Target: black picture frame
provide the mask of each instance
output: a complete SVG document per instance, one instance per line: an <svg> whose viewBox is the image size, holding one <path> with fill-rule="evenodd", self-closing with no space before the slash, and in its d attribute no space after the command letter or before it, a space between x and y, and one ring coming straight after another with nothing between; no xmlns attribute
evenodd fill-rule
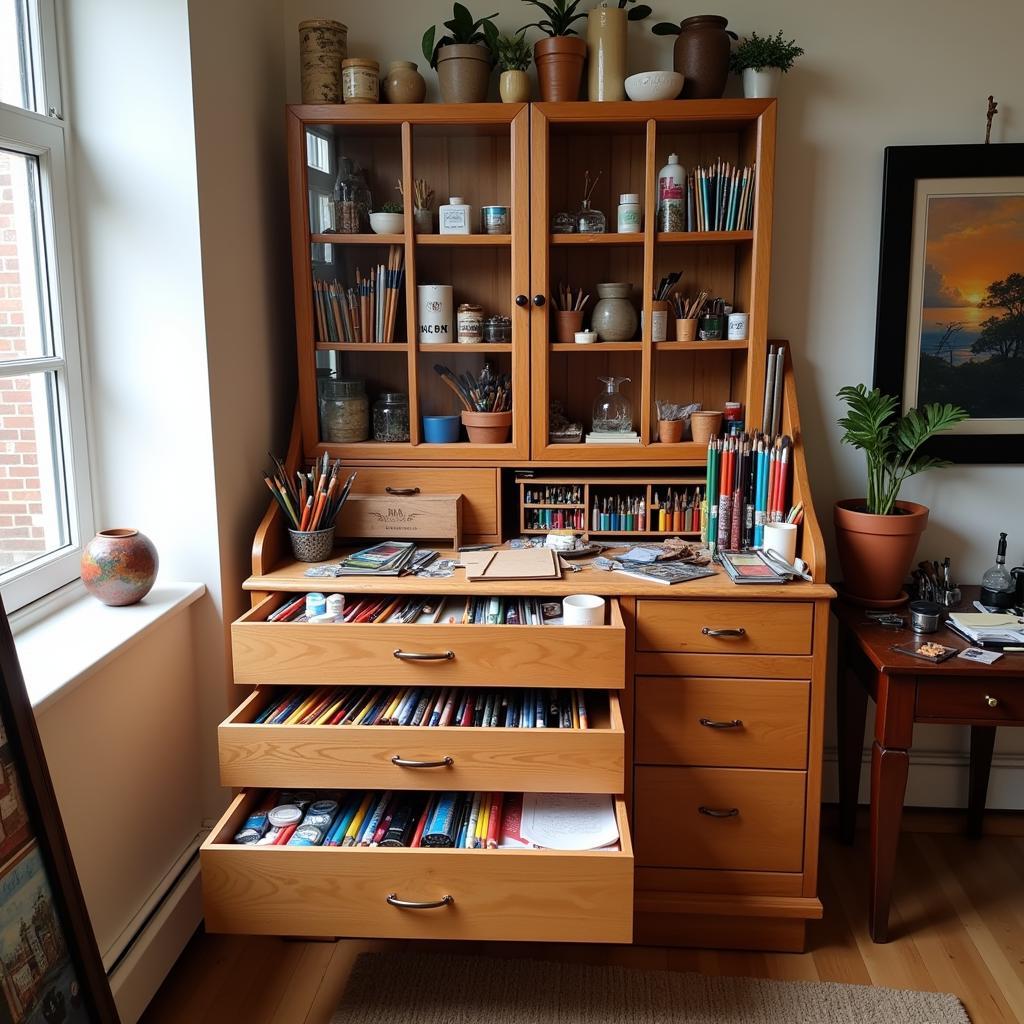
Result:
<svg viewBox="0 0 1024 1024"><path fill-rule="evenodd" d="M973 178L1024 176L1024 144L976 144L972 145L896 146L885 149L873 384L885 393L898 396L903 407L910 290L913 254L913 225L916 182L920 179ZM925 449L926 453L958 463L985 464L1015 464L1024 462L1024 433L946 434L929 441Z"/></svg>
<svg viewBox="0 0 1024 1024"><path fill-rule="evenodd" d="M42 867L42 882L52 906L52 920L68 956L47 958L47 973L40 972L31 1005L12 1010L11 999L26 1003L25 993L10 994L4 987L13 984L3 958L9 954L0 934L0 1020L36 1019L73 1024L84 1019L95 1024L119 1024L119 1018L74 866L7 616L0 600L0 718L6 738L2 781L6 787L16 787L17 802L26 818L21 830L26 837L6 846L0 856L0 885L37 854ZM77 986L77 1006L54 978L59 969L62 982L70 974ZM45 955L58 948L52 940L42 944L37 935L34 942Z"/></svg>

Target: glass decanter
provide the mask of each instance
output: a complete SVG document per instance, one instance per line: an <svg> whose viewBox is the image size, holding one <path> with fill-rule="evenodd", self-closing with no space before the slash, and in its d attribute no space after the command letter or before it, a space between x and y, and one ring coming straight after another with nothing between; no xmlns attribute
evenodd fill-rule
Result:
<svg viewBox="0 0 1024 1024"><path fill-rule="evenodd" d="M589 200L584 199L577 214L577 232L582 233L606 233L606 218L603 212L592 207Z"/></svg>
<svg viewBox="0 0 1024 1024"><path fill-rule="evenodd" d="M599 377L605 386L595 399L593 407L592 430L599 433L631 433L633 428L631 400L618 389L621 383L631 382L629 377Z"/></svg>

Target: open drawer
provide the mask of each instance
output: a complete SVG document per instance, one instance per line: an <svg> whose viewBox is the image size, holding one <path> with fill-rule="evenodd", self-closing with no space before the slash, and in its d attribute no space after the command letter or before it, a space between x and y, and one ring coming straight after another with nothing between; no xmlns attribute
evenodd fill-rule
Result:
<svg viewBox="0 0 1024 1024"><path fill-rule="evenodd" d="M624 789L624 732L618 694L593 691L588 698L591 720L589 729L442 727L428 728L381 725L281 725L252 724L272 695L266 687L251 694L218 728L221 784L231 787L267 787L482 790L503 791L617 793Z"/></svg>
<svg viewBox="0 0 1024 1024"><path fill-rule="evenodd" d="M234 679L239 684L284 683L313 685L371 683L443 685L471 684L622 689L625 678L625 629L617 600L609 598L607 626L563 626L415 624L411 625L266 622L267 617L294 594L276 593L265 599L231 625Z"/></svg>
<svg viewBox="0 0 1024 1024"><path fill-rule="evenodd" d="M624 803L615 799L622 848L618 851L479 850L383 848L263 847L234 845L232 841L260 794L241 793L201 847L205 928L212 932L283 935L630 943L633 911L633 858ZM438 904L423 908L395 907L392 900Z"/></svg>

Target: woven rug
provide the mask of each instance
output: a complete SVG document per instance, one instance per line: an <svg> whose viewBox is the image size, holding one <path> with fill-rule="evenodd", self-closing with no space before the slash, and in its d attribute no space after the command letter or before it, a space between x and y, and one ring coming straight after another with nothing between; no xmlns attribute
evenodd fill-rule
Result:
<svg viewBox="0 0 1024 1024"><path fill-rule="evenodd" d="M363 954L358 958L341 1003L330 1024L971 1024L956 996L833 983L716 977L666 971L640 971L617 967L401 952Z"/></svg>

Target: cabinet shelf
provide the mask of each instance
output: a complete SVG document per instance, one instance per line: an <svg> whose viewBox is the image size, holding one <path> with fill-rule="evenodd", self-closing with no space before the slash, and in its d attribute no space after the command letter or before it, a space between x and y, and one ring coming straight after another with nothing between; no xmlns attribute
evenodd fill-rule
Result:
<svg viewBox="0 0 1024 1024"><path fill-rule="evenodd" d="M494 343L438 343L434 344L420 342L417 349L422 353L433 352L456 352L470 354L477 352L499 352L512 353L512 342Z"/></svg>
<svg viewBox="0 0 1024 1024"><path fill-rule="evenodd" d="M566 343L551 343L549 347L552 352L580 352L609 351L642 351L642 341L632 341L630 342L597 342L588 344Z"/></svg>
<svg viewBox="0 0 1024 1024"><path fill-rule="evenodd" d="M310 236L311 242L317 244L348 245L381 245L404 244L406 236L402 233L396 234L379 234L370 232L357 234L347 233L315 233Z"/></svg>
<svg viewBox="0 0 1024 1024"><path fill-rule="evenodd" d="M417 245L433 246L476 247L511 247L511 235L507 234L498 235L478 234L463 235L435 234L422 234L414 236Z"/></svg>
<svg viewBox="0 0 1024 1024"><path fill-rule="evenodd" d="M605 233L551 233L550 238L551 244L555 246L643 246L645 236L643 232L620 233L614 232Z"/></svg>
<svg viewBox="0 0 1024 1024"><path fill-rule="evenodd" d="M410 347L408 343L347 343L315 342L316 351L352 351L380 353L385 352L404 353L408 352Z"/></svg>
<svg viewBox="0 0 1024 1024"><path fill-rule="evenodd" d="M680 351L723 351L734 350L739 351L748 349L748 341L731 341L720 340L716 341L676 341L654 342L653 347L657 350Z"/></svg>
<svg viewBox="0 0 1024 1024"><path fill-rule="evenodd" d="M752 242L754 235L753 231L723 231L707 232L690 231L686 232L656 232L656 240L659 244L682 245L717 244Z"/></svg>

